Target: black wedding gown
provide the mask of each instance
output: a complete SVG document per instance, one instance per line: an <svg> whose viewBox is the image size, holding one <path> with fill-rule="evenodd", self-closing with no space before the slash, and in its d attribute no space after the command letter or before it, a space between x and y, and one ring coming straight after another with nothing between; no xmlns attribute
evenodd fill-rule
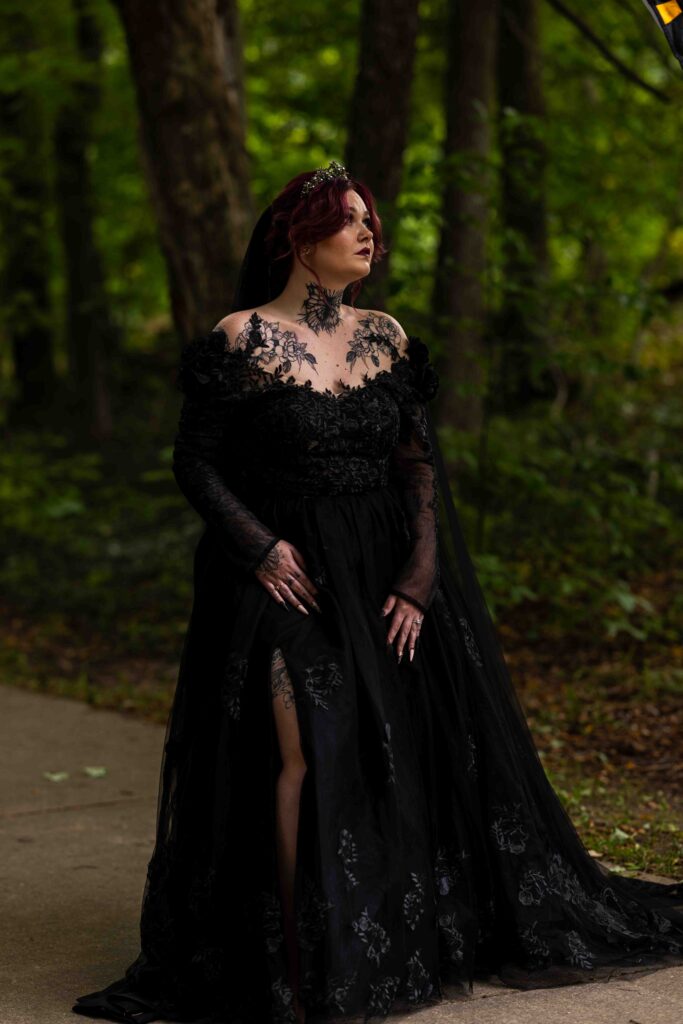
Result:
<svg viewBox="0 0 683 1024"><path fill-rule="evenodd" d="M226 351L223 331L216 330L185 347L179 378L185 395L173 465L181 490L207 522L194 561L195 597L164 747L156 840L143 896L140 955L119 981L76 1001L75 1012L122 1021L182 1020L250 1024L295 1022L287 976L276 859L275 796L280 763L270 687L270 658L279 647L292 681L306 770L300 804L295 895L301 997L310 1022L351 1015L378 1016L439 1001L445 984L470 984L474 977L495 975L520 988L598 979L624 965L659 966L683 960L681 886L658 886L609 874L588 855L545 776L517 700L458 526L428 405L439 383L425 345L415 336L390 364L337 394L287 376L291 363L262 370L248 348ZM319 589L320 613L304 614L276 603L251 571L280 537L298 546ZM398 662L379 609L390 592L402 594L426 612L414 660Z"/></svg>

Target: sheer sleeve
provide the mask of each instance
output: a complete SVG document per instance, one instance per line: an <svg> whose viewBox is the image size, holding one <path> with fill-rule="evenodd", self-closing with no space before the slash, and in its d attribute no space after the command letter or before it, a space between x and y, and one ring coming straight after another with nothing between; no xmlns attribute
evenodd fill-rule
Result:
<svg viewBox="0 0 683 1024"><path fill-rule="evenodd" d="M237 474L232 426L233 414L239 407L240 391L238 370L231 365L229 352L225 349L226 335L220 328L183 346L177 382L184 396L173 452L173 472L180 490L206 523L215 529L223 549L232 563L247 572L255 569L279 539L243 503L233 489L232 473Z"/></svg>
<svg viewBox="0 0 683 1024"><path fill-rule="evenodd" d="M408 341L407 380L401 390L399 441L391 456L391 477L401 496L407 518L411 541L410 555L394 581L391 592L410 601L424 612L428 610L439 583L438 502L434 455L427 427L425 403L436 395L438 387L438 375L430 362L427 347L417 337L409 336Z"/></svg>

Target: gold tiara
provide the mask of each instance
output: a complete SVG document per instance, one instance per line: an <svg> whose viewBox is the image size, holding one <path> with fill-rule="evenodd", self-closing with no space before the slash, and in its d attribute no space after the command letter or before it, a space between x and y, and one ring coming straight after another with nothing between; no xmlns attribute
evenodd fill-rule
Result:
<svg viewBox="0 0 683 1024"><path fill-rule="evenodd" d="M345 167L333 159L326 168L318 168L311 177L304 182L300 193L301 197L307 195L316 187L326 181L330 181L336 178L342 178L350 181L350 177Z"/></svg>

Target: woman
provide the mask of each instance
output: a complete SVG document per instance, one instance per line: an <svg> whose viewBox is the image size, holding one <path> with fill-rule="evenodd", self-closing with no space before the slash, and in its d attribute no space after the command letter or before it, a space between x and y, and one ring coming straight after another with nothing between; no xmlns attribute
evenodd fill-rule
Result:
<svg viewBox="0 0 683 1024"><path fill-rule="evenodd" d="M179 379L185 395L173 461L177 482L207 524L195 555L195 597L166 738L155 844L143 898L140 955L119 981L76 1002L77 1013L126 1021L291 1022L364 1014L366 1019L440 1000L446 986L493 974L521 988L594 979L623 964L653 965L682 960L683 916L674 905L680 890L611 876L588 855L545 777L522 714L460 530L428 405L439 384L426 347L388 314L352 305L360 284L382 253L381 228L370 191L335 163L293 179L259 218L245 257L232 313L184 350Z"/></svg>

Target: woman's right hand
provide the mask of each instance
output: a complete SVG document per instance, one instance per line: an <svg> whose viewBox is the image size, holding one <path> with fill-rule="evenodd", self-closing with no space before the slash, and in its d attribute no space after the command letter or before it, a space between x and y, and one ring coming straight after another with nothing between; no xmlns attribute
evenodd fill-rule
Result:
<svg viewBox="0 0 683 1024"><path fill-rule="evenodd" d="M304 557L293 544L281 539L274 546L259 564L254 571L258 579L274 598L286 607L288 603L308 616L309 611L301 602L300 598L307 600L317 611L321 611L315 599L319 590L308 577Z"/></svg>

